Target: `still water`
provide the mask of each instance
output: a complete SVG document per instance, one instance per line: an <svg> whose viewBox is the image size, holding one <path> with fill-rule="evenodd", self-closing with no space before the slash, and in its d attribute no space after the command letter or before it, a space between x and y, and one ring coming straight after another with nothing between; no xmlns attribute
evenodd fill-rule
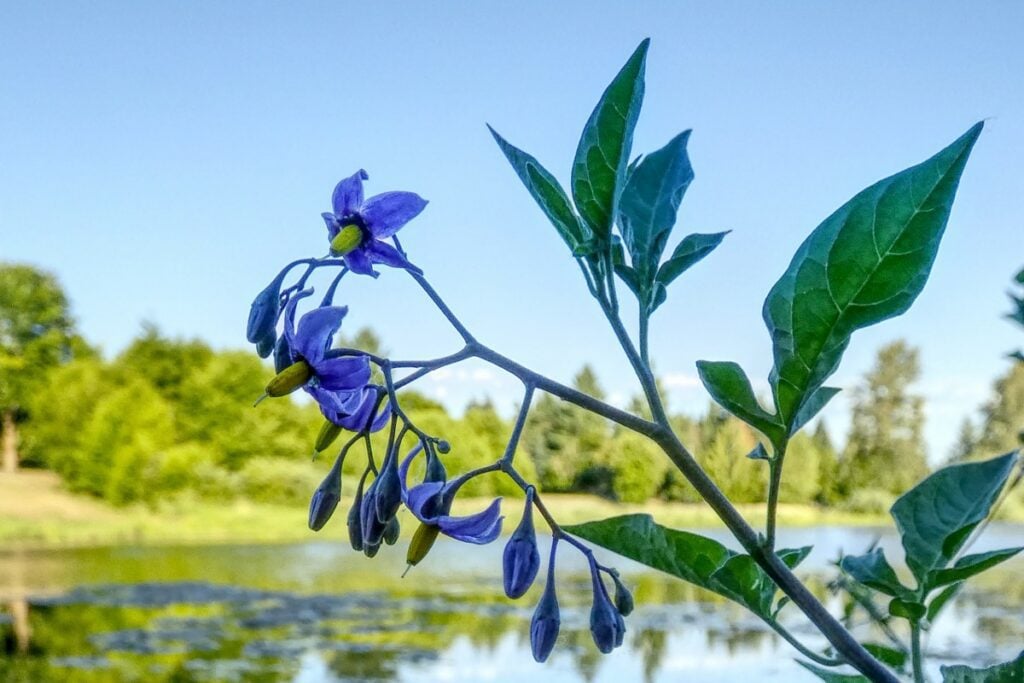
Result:
<svg viewBox="0 0 1024 683"><path fill-rule="evenodd" d="M793 652L761 623L709 593L617 558L607 557L633 587L638 607L628 620L625 645L607 657L597 653L588 633L589 583L583 562L561 548L558 567L562 630L555 652L546 665L534 664L529 651L529 622L540 584L518 602L505 599L501 591L501 541L481 549L441 540L426 560L403 580L405 541L370 560L351 551L343 540L286 545L114 548L13 552L0 551L0 682L229 681L312 683L323 681L550 681L554 682L709 681L816 681L793 662ZM957 661L985 664L1012 658L1024 647L1024 562L1018 560L994 572L963 594L931 629L928 646L935 665ZM815 551L801 568L819 594L826 595L826 577L840 549L858 553L880 536L890 558L899 558L898 541L883 529L833 527L782 531L782 546L815 544ZM994 525L972 550L1021 545L1024 527ZM820 644L791 607L784 622L811 646ZM704 532L727 543L724 533Z"/></svg>

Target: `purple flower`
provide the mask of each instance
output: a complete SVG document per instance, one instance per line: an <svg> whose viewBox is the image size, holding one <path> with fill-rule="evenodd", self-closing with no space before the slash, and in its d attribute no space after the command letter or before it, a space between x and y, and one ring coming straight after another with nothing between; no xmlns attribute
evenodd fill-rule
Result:
<svg viewBox="0 0 1024 683"><path fill-rule="evenodd" d="M334 191L332 199L333 213L322 213L327 228L332 254L343 258L349 269L356 273L377 276L372 264L377 263L393 267L409 269L419 272L398 249L385 241L397 233L403 226L422 212L428 202L413 192L385 192L364 200L363 180L369 179L367 173L361 169L351 176L339 182Z"/></svg>
<svg viewBox="0 0 1024 683"><path fill-rule="evenodd" d="M326 306L315 309L302 316L297 325L294 324L295 310L300 297L296 296L288 303L284 328L288 351L292 364L279 373L278 378L290 372L300 384L292 385L289 391L300 386L317 401L324 416L330 419L339 415L352 415L363 406L365 395L364 390L371 377L368 357L362 356L332 356L328 354L334 333L338 330L347 311L347 307Z"/></svg>
<svg viewBox="0 0 1024 683"><path fill-rule="evenodd" d="M524 513L521 521L506 545L503 556L503 569L504 589L507 596L514 599L523 596L533 583L539 570L540 560L532 514L534 487L528 487Z"/></svg>
<svg viewBox="0 0 1024 683"><path fill-rule="evenodd" d="M370 386L366 386L360 390L360 396L357 408L350 414L337 413L333 415L325 415L331 422L350 431L360 433L365 431L376 432L383 428L391 417L391 405L389 401L385 401L377 413L379 396L378 390Z"/></svg>
<svg viewBox="0 0 1024 683"><path fill-rule="evenodd" d="M440 481L429 481L409 488L407 484L407 476L410 463L422 449L421 445L417 445L404 460L399 469L399 478L402 500L415 517L425 525L436 527L440 532L454 539L468 543L480 545L490 543L500 535L503 518L500 513L500 498L495 499L488 508L483 511L472 515L458 517L449 515L456 491L466 480L459 478L447 483Z"/></svg>

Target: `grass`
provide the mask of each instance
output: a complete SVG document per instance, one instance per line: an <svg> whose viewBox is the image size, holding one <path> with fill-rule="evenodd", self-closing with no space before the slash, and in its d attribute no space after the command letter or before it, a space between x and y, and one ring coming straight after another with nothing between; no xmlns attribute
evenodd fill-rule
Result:
<svg viewBox="0 0 1024 683"><path fill-rule="evenodd" d="M279 505L236 500L219 503L208 500L182 499L156 507L136 505L118 509L93 498L65 491L58 476L44 471L26 471L13 474L0 474L0 548L62 547L130 544L291 542L318 538L306 525L306 510L304 504ZM663 524L681 528L710 528L722 525L706 505L653 502L627 506L588 495L545 495L545 501L559 520L567 524L631 513L650 513ZM887 523L884 516L858 514L804 505L782 505L778 514L783 526L864 525ZM764 506L752 504L739 507L755 527L763 522ZM519 513L516 504L506 505L506 529L511 529ZM483 501L457 501L457 512L479 509ZM403 531L411 534L414 525L405 524Z"/></svg>

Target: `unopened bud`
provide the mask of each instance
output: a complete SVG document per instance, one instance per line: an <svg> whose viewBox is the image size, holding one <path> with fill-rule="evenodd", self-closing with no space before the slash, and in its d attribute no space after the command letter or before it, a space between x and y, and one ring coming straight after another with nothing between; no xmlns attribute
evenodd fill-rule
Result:
<svg viewBox="0 0 1024 683"><path fill-rule="evenodd" d="M397 517L392 517L388 522L385 529L383 539L387 545L393 545L398 541L400 534L400 524Z"/></svg>

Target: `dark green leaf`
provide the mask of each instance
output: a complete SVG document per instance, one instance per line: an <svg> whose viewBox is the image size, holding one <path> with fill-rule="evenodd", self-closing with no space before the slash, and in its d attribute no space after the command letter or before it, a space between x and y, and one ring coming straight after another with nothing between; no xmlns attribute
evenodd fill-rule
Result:
<svg viewBox="0 0 1024 683"><path fill-rule="evenodd" d="M685 131L671 140L666 146L644 157L628 177L619 200L619 223L626 246L631 256L632 265L646 286L652 285L667 240L675 223L679 204L694 175L685 147L691 131Z"/></svg>
<svg viewBox="0 0 1024 683"><path fill-rule="evenodd" d="M797 251L785 273L768 294L762 313L773 340L774 364L771 380L781 422L791 425L805 400L835 371L854 331L904 313L914 301L926 282L939 245L966 160L983 126L980 122L948 147L928 160L877 183L856 195L815 229Z"/></svg>
<svg viewBox="0 0 1024 683"><path fill-rule="evenodd" d="M701 260L715 249L730 231L725 231L720 233L706 234L695 233L687 236L677 245L669 259L662 264L657 273L657 281L667 286L689 268Z"/></svg>
<svg viewBox="0 0 1024 683"><path fill-rule="evenodd" d="M574 253L584 248L586 242L589 237L589 231L582 225L565 192L557 181L534 157L510 144L488 125L489 130L521 180L542 210L554 226L562 238Z"/></svg>
<svg viewBox="0 0 1024 683"><path fill-rule="evenodd" d="M934 621L951 599L955 597L963 585L963 581L949 585L945 588L928 604L927 617L928 621Z"/></svg>
<svg viewBox="0 0 1024 683"><path fill-rule="evenodd" d="M767 452L763 444L759 442L752 451L747 454L747 458L754 460L771 460L771 458Z"/></svg>
<svg viewBox="0 0 1024 683"><path fill-rule="evenodd" d="M859 674L851 674L839 673L832 670L823 668L813 664L803 661L797 660L797 663L827 683L870 683L869 679Z"/></svg>
<svg viewBox="0 0 1024 683"><path fill-rule="evenodd" d="M1022 269L1022 270L1018 272L1015 278L1016 282L1020 284L1024 285L1024 269Z"/></svg>
<svg viewBox="0 0 1024 683"><path fill-rule="evenodd" d="M924 605L913 600L907 600L899 598L894 598L889 602L888 611L891 616L902 618L912 621L917 621L926 615L927 611Z"/></svg>
<svg viewBox="0 0 1024 683"><path fill-rule="evenodd" d="M982 572L1007 560L1018 554L1024 548L1018 547L1009 549L998 550L989 552L967 555L956 561L953 567L935 571L930 574L927 583L929 589L937 588L949 584L962 581Z"/></svg>
<svg viewBox="0 0 1024 683"><path fill-rule="evenodd" d="M618 276L637 297L642 296L642 288L635 271L630 267L623 264L615 265L615 272Z"/></svg>
<svg viewBox="0 0 1024 683"><path fill-rule="evenodd" d="M777 422L775 417L762 408L757 401L749 380L740 366L732 362L697 361L697 366L700 377L704 385L717 403L737 417L765 434L773 444L779 442L783 435L783 427Z"/></svg>
<svg viewBox="0 0 1024 683"><path fill-rule="evenodd" d="M861 556L845 556L839 561L840 568L856 581L864 585L891 596L897 596L906 594L907 590L900 582L894 570L885 557L881 548L877 548Z"/></svg>
<svg viewBox="0 0 1024 683"><path fill-rule="evenodd" d="M565 527L566 531L630 559L717 593L746 607L766 619L770 618L773 599L777 589L769 577L749 556L734 552L715 540L687 532L670 529L657 524L650 515L635 514ZM810 548L779 551L779 556L792 567L808 553Z"/></svg>
<svg viewBox="0 0 1024 683"><path fill-rule="evenodd" d="M609 240L620 193L624 184L633 135L644 94L644 71L649 39L644 39L605 91L585 126L577 149L572 172L572 194L581 216L600 239Z"/></svg>
<svg viewBox="0 0 1024 683"><path fill-rule="evenodd" d="M1024 683L1024 650L1015 660L983 669L978 669L960 665L940 667L943 678L943 683Z"/></svg>
<svg viewBox="0 0 1024 683"><path fill-rule="evenodd" d="M784 549L777 551L777 554L790 569L794 569L809 555L814 546L801 546L803 547L792 549Z"/></svg>
<svg viewBox="0 0 1024 683"><path fill-rule="evenodd" d="M863 647L877 659L883 663L900 670L905 664L909 655L906 651L875 643L864 643Z"/></svg>
<svg viewBox="0 0 1024 683"><path fill-rule="evenodd" d="M821 411L821 410L841 389L832 387L822 386L812 393L808 399L804 402L793 421L789 431L790 435L795 434Z"/></svg>
<svg viewBox="0 0 1024 683"><path fill-rule="evenodd" d="M925 585L931 572L945 568L964 542L972 529L986 517L1016 463L1016 454L1012 452L987 461L966 463L946 467L934 473L905 493L892 505L891 512L902 538L907 564L920 583Z"/></svg>

